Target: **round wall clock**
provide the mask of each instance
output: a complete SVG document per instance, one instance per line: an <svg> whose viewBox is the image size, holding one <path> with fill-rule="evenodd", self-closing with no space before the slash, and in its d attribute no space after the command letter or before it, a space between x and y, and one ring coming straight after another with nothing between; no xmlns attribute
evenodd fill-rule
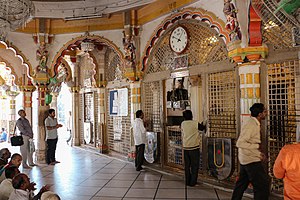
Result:
<svg viewBox="0 0 300 200"><path fill-rule="evenodd" d="M170 36L170 46L173 51L179 54L183 52L186 48L188 43L188 35L187 31L184 27L180 26L177 26L172 32Z"/></svg>

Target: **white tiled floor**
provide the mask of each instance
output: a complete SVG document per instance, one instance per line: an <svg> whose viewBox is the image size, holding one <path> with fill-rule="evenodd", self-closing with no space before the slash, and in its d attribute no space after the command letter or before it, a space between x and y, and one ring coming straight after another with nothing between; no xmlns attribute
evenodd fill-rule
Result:
<svg viewBox="0 0 300 200"><path fill-rule="evenodd" d="M54 166L50 166L43 164L28 170L20 170L30 175L31 180L37 183L36 187L40 189L43 185L47 184L51 185L51 190L58 193L62 200L142 200L154 199L159 200L182 200L180 199L201 200L218 199L213 188L202 184L193 188L189 187L185 188L183 178L158 173L147 169L143 172L139 172L135 171L134 165L129 163L80 149L68 146L61 140L58 145L56 157L61 163ZM219 198L223 200L231 198L231 193L218 190ZM11 152L16 152L19 150L13 147Z"/></svg>

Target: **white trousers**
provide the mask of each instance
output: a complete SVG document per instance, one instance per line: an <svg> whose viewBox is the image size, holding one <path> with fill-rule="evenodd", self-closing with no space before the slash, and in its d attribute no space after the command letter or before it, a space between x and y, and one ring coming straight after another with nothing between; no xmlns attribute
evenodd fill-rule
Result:
<svg viewBox="0 0 300 200"><path fill-rule="evenodd" d="M33 161L33 153L30 153L29 148L29 138L30 140L29 136L22 135L24 144L21 147L20 145L20 150L22 157L22 164L24 168L24 166L27 167L29 163L29 165L33 165L34 164ZM27 161L28 159L28 163L27 165Z"/></svg>

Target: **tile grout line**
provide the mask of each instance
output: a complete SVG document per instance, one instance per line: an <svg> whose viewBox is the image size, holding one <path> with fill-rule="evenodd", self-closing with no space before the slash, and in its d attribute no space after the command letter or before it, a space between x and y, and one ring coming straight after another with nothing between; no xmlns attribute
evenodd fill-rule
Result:
<svg viewBox="0 0 300 200"><path fill-rule="evenodd" d="M90 200L95 197L96 197L96 194L100 192L114 177L119 174L119 172L123 169L124 169L127 164L126 164L121 168L120 169L116 174L115 172L115 175L110 178L108 182L107 180L107 183L102 186L90 199ZM103 168L108 165L112 163L114 160L110 160L112 161L110 162L106 165L103 167ZM99 170L98 170L99 172L102 168Z"/></svg>
<svg viewBox="0 0 300 200"><path fill-rule="evenodd" d="M141 174L141 170L138 175L138 177L137 175L135 179L128 189L122 198L122 200L124 199L126 195L129 191L133 185L140 175Z"/></svg>
<svg viewBox="0 0 300 200"><path fill-rule="evenodd" d="M158 183L158 185L155 192L153 199L154 200L155 200L159 187L161 182L162 178L163 175L161 173L160 179Z"/></svg>

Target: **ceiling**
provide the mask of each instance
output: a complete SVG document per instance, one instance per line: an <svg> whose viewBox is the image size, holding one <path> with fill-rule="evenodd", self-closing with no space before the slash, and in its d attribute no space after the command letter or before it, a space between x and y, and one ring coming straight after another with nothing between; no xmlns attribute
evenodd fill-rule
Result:
<svg viewBox="0 0 300 200"><path fill-rule="evenodd" d="M39 18L62 19L68 20L79 19L84 19L100 17L104 15L120 12L137 8L144 6L155 1L156 0L72 0L74 1L66 0L61 1L59 0L35 0L33 1L35 8L34 18Z"/></svg>

